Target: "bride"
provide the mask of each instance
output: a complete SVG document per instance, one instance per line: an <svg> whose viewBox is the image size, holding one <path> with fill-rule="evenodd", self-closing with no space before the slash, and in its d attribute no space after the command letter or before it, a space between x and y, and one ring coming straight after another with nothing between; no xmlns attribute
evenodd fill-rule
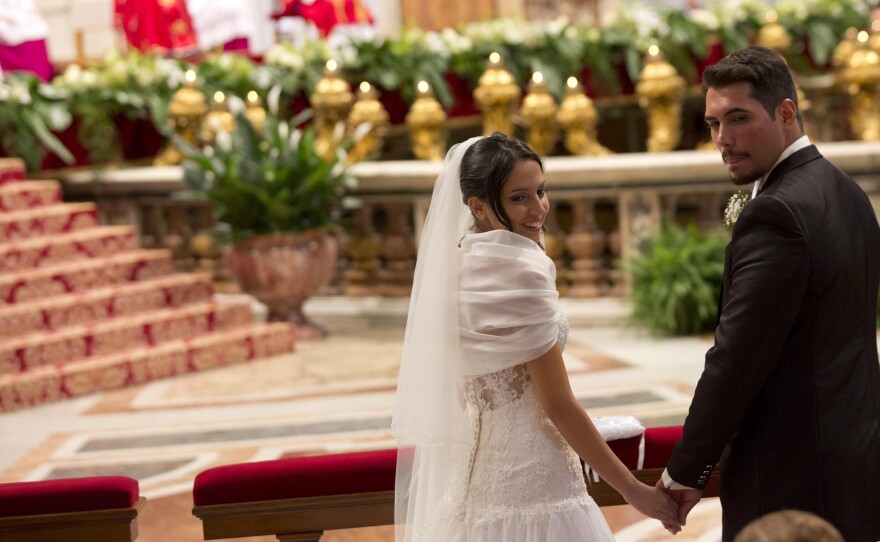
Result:
<svg viewBox="0 0 880 542"><path fill-rule="evenodd" d="M549 209L541 159L524 143L497 133L470 139L450 149L437 180L420 244L404 342L393 427L399 447L396 488L397 541L610 541L614 539L600 511L587 492L578 455L642 514L661 520L673 532L678 531L677 506L662 490L640 483L614 455L572 393L562 357L569 324L559 310L554 265L542 249L543 223Z"/></svg>

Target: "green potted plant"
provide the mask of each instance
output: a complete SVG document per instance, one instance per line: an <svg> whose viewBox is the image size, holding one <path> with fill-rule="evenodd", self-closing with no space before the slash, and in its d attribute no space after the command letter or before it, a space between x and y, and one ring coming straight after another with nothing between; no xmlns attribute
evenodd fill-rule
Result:
<svg viewBox="0 0 880 542"><path fill-rule="evenodd" d="M204 198L212 204L216 220L225 230L229 243L223 251L227 267L242 290L254 296L269 308L269 319L290 321L298 325L300 337L324 335L322 331L308 321L302 312L302 303L333 278L337 257L337 245L334 229L340 220L343 188L352 181L347 169L347 152L357 135L347 138L332 157L321 156L315 149L316 134L313 126L300 127L310 114L308 110L287 122L269 114L258 131L245 114L238 113L233 132L218 131L214 141L199 150L178 139L180 146L189 157L183 164L184 179L189 195Z"/></svg>

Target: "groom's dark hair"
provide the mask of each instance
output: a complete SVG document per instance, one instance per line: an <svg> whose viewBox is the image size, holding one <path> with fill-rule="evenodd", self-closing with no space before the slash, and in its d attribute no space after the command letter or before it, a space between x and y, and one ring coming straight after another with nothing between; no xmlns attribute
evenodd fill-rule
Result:
<svg viewBox="0 0 880 542"><path fill-rule="evenodd" d="M791 99L797 107L797 122L803 131L803 123L798 102L797 90L789 68L784 58L774 50L759 46L751 46L733 53L706 69L703 74L702 89L704 96L709 88L723 88L737 83L746 82L751 84L751 97L761 103L772 119L775 119L775 108L785 99Z"/></svg>

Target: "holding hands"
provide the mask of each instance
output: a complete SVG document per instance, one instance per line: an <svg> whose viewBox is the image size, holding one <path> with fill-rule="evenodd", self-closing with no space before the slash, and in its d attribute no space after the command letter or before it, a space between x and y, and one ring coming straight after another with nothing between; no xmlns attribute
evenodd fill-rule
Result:
<svg viewBox="0 0 880 542"><path fill-rule="evenodd" d="M683 523L680 511L680 503L675 497L662 487L652 487L637 481L628 492L623 495L627 502L642 514L660 521L673 535L680 530Z"/></svg>
<svg viewBox="0 0 880 542"><path fill-rule="evenodd" d="M663 522L664 526L670 533L675 534L686 524L686 519L689 513L700 500L704 491L696 489L688 488L674 489L665 487L662 479L657 481L655 488L667 494L676 502L677 510L677 521L673 523L669 523Z"/></svg>

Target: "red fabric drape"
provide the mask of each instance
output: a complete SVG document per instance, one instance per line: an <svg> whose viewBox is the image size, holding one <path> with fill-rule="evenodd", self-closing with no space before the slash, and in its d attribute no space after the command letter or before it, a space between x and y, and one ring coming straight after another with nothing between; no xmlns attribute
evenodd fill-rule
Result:
<svg viewBox="0 0 880 542"><path fill-rule="evenodd" d="M195 31L184 0L115 0L115 20L118 28L123 31L130 46L144 52L173 52L184 53L195 49L197 44Z"/></svg>

